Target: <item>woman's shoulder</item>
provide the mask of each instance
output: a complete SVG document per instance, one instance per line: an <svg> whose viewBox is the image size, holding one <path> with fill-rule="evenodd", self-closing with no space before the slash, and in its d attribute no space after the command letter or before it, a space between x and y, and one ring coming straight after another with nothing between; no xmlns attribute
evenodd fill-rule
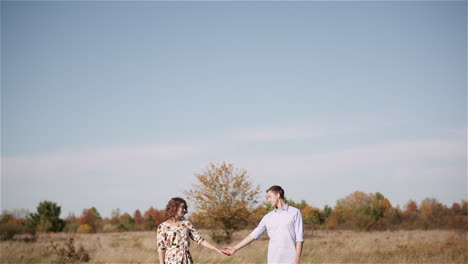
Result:
<svg viewBox="0 0 468 264"><path fill-rule="evenodd" d="M163 222L158 225L158 229L161 229L166 227L170 224L166 221Z"/></svg>
<svg viewBox="0 0 468 264"><path fill-rule="evenodd" d="M186 219L182 221L181 224L181 225L189 227L193 226L193 224L188 220Z"/></svg>

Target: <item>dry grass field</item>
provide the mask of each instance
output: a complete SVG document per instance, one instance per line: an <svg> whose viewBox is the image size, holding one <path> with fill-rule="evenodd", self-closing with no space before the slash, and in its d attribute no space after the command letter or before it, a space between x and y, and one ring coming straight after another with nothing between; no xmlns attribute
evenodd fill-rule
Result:
<svg viewBox="0 0 468 264"><path fill-rule="evenodd" d="M435 231L394 231L372 232L334 231L306 231L306 241L304 245L302 263L468 263L468 247L467 232L433 230ZM155 232L129 232L121 233L81 234L76 236L76 246L82 245L89 253L91 257L90 263L157 263L158 259L155 247ZM67 238L67 234L41 234L36 242L4 241L0 243L0 263L51 263L56 254L49 249L50 241L63 244ZM219 255L200 246L192 243L191 250L195 263L266 263L268 238L264 234L261 239L254 242L231 257ZM237 242L247 235L248 231L236 232L233 244ZM201 230L202 234L207 238L209 231Z"/></svg>

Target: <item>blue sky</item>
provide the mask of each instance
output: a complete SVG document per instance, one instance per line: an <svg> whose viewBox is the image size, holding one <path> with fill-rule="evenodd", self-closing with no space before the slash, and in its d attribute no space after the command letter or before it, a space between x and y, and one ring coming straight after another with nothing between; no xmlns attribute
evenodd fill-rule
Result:
<svg viewBox="0 0 468 264"><path fill-rule="evenodd" d="M194 173L202 172L209 162L230 161L237 167L246 169L253 182L265 189L274 184L283 185L289 198L306 201L315 206L330 205L354 191L381 192L394 204L404 205L407 201L433 197L448 205L467 198L467 5L465 1L357 2L40 2L1 1L1 209L26 208L33 211L41 200L53 200L61 205L64 215L94 206L105 216L115 207L131 213L136 209L145 210L151 206L162 208L171 197L181 195L195 180Z"/></svg>

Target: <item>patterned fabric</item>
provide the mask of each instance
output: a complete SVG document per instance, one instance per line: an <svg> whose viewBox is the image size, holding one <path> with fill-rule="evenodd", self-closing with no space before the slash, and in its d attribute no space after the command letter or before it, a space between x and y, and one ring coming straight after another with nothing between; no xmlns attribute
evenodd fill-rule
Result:
<svg viewBox="0 0 468 264"><path fill-rule="evenodd" d="M205 240L194 227L193 224L186 220L173 224L164 222L159 225L157 231L157 247L159 252L165 252L165 264L190 264L194 262L189 251L190 242L190 238L199 244Z"/></svg>

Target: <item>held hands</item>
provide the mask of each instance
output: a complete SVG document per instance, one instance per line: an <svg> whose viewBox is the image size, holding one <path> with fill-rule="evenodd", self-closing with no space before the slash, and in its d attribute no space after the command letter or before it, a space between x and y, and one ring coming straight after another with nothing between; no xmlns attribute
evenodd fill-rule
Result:
<svg viewBox="0 0 468 264"><path fill-rule="evenodd" d="M231 256L234 252L235 251L226 250L229 248L224 247L226 248L221 249L215 248L214 250L218 253L224 255Z"/></svg>
<svg viewBox="0 0 468 264"><path fill-rule="evenodd" d="M213 249L218 253L224 255L225 253L224 254L223 250L217 248Z"/></svg>
<svg viewBox="0 0 468 264"><path fill-rule="evenodd" d="M222 251L222 253L228 256L230 256L234 254L237 250L233 247L224 247Z"/></svg>

